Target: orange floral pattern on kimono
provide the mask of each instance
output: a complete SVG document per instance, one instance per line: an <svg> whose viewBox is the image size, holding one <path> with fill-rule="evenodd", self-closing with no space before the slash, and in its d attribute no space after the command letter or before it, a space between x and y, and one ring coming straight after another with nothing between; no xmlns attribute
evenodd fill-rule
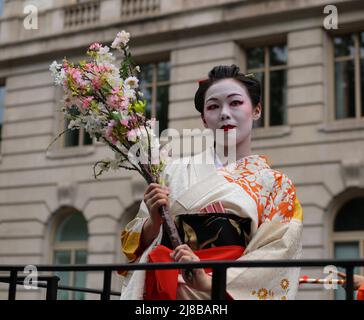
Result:
<svg viewBox="0 0 364 320"><path fill-rule="evenodd" d="M218 173L223 175L229 182L236 183L246 191L256 203L259 221L259 225L267 220L279 219L280 222L287 223L294 217L302 220L302 209L297 198L295 187L289 178L284 174L278 171L271 169L265 156L257 155L251 155L241 159L235 163L227 166L218 168Z"/></svg>

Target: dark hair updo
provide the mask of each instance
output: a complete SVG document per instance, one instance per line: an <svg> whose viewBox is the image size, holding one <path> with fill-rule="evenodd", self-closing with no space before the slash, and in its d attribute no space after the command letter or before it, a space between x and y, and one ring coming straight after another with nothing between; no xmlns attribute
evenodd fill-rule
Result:
<svg viewBox="0 0 364 320"><path fill-rule="evenodd" d="M204 110L204 105L205 95L208 88L216 82L220 80L230 78L242 83L247 90L250 98L254 107L260 102L261 96L261 86L259 81L251 74L245 75L239 72L240 68L234 64L230 66L224 65L215 66L208 74L208 78L199 81L199 86L194 99L195 107L202 115Z"/></svg>

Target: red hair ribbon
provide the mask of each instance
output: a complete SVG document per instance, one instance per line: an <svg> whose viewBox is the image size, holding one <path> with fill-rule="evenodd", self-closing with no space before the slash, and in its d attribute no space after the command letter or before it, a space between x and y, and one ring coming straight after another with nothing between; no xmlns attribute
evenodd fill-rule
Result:
<svg viewBox="0 0 364 320"><path fill-rule="evenodd" d="M200 79L197 81L199 85L203 82L207 81L209 78L207 77Z"/></svg>

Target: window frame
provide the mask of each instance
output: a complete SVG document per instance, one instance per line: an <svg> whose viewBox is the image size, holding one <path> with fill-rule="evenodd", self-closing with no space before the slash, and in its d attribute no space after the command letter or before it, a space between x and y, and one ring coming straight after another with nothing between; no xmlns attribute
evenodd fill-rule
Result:
<svg viewBox="0 0 364 320"><path fill-rule="evenodd" d="M288 75L289 66L288 63L288 46L287 41L278 41L270 43L258 45L252 45L245 47L246 55L246 73L252 73L254 74L263 72L264 78L264 90L262 94L264 98L264 104L262 104L262 112L264 115L264 121L263 126L253 128L259 130L266 129L279 128L288 126L288 118L287 122L280 125L274 126L270 126L270 113L271 109L270 104L270 72L282 70L286 70L286 78ZM278 46L282 45L286 46L287 52L287 62L286 64L271 66L270 63L270 48L274 46ZM247 51L254 48L262 48L264 51L264 66L259 68L248 68L248 55ZM286 94L287 92L286 100L288 103L288 81L286 87ZM288 115L288 104L285 110L287 117Z"/></svg>
<svg viewBox="0 0 364 320"><path fill-rule="evenodd" d="M88 256L89 251L88 246L88 240L84 241L64 241L56 242L56 236L57 230L60 226L63 221L73 214L78 213L82 214L85 217L82 212L81 212L75 208L69 207L60 208L60 212L56 213L56 215L51 225L50 236L50 240L49 255L49 263L54 265L55 261L55 253L58 251L66 251L70 252L70 259L71 257L70 265L75 264L76 255L76 251L86 251L86 259ZM66 285L74 286L75 276L75 272L69 272L69 283ZM75 296L76 292L72 291L69 291L69 300L75 300ZM89 232L87 236L89 239ZM87 219L86 222L87 225Z"/></svg>
<svg viewBox="0 0 364 320"><path fill-rule="evenodd" d="M86 156L95 153L97 145L102 145L102 142L98 142L94 137L93 139L93 143L89 145L81 145L69 147L63 147L64 141L64 135L62 135L47 152L46 157L50 159L61 159L65 158L72 157ZM58 87L54 87L55 92L54 95L54 111L55 113L53 134L52 138L50 142L54 140L60 133L64 131L64 123L65 119L63 114L60 110L61 105L61 101L63 94L62 88Z"/></svg>
<svg viewBox="0 0 364 320"><path fill-rule="evenodd" d="M335 201L329 209L330 214L328 222L329 230L329 256L333 259L335 259L335 243L355 242L359 242L359 249L360 259L364 259L364 231L334 231L335 220L341 208L348 202L356 198L364 197L364 190L359 190L346 192L338 197L337 201ZM328 292L329 299L334 300L335 298L335 293L333 289ZM361 267L360 270L361 274L364 274L364 267Z"/></svg>
<svg viewBox="0 0 364 320"><path fill-rule="evenodd" d="M81 148L94 145L96 139L92 138L92 143L90 144L85 144L83 143L85 134L85 129L83 128L79 128L81 129L70 130L69 132L77 131L79 132L78 139L78 145L72 146L65 146L65 134L62 135L59 146L61 149L76 148ZM65 130L66 129L65 126L67 120L64 116L63 113L60 118L60 122L59 125L61 129L61 132Z"/></svg>
<svg viewBox="0 0 364 320"><path fill-rule="evenodd" d="M356 125L360 122L364 125L364 114L362 114L361 98L364 93L361 89L361 71L360 38L360 33L364 32L364 30L347 30L339 32L332 32L328 34L327 48L328 52L327 80L328 84L328 107L327 121L331 124L344 124L350 125L355 123ZM336 119L335 81L335 61L354 61L354 68L355 78L354 82L355 90L355 117L351 118ZM354 57L350 56L341 56L337 58L335 56L335 51L334 38L340 36L348 36L353 34L354 38ZM332 129L335 130L334 126Z"/></svg>
<svg viewBox="0 0 364 320"><path fill-rule="evenodd" d="M151 118L155 118L158 122L157 115L157 91L159 87L167 86L169 91L171 84L171 61L168 57L164 59L155 61L150 61L142 62L138 63L142 69L143 65L152 65L152 82L146 82L146 85L143 85L143 88L140 88L140 90L145 89L151 89L152 94L151 95L151 102L150 106L151 112ZM158 63L169 63L169 81L158 81ZM166 130L169 126L169 113L168 115L167 121L167 125ZM170 96L168 94L168 112L169 110ZM143 81L140 82L143 83Z"/></svg>

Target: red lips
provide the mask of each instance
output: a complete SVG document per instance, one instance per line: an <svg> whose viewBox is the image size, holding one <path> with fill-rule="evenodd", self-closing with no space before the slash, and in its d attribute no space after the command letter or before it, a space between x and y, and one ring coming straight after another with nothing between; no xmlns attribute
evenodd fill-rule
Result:
<svg viewBox="0 0 364 320"><path fill-rule="evenodd" d="M236 126L230 125L225 125L220 128L225 130L223 131L228 131L228 130L236 128Z"/></svg>

